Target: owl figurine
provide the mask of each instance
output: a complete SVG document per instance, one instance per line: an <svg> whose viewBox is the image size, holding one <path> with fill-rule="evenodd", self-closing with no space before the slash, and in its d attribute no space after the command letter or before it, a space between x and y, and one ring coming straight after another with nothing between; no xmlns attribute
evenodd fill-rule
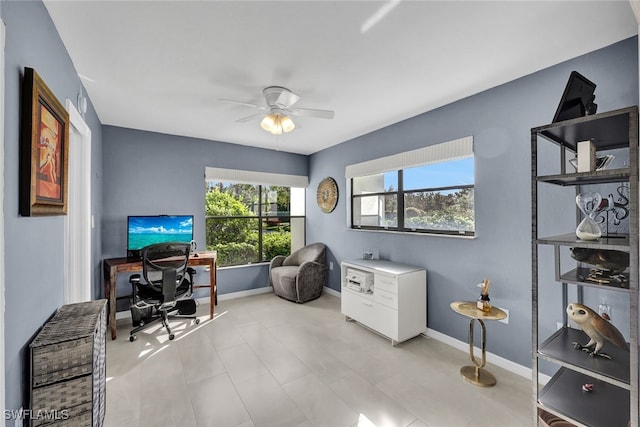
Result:
<svg viewBox="0 0 640 427"><path fill-rule="evenodd" d="M584 305L576 303L569 303L566 309L569 318L575 322L589 336L590 340L585 346L573 341L573 345L575 349L587 352L593 357L598 356L611 359L609 355L600 351L607 341L619 347L629 351L629 348L623 336L615 326L590 308Z"/></svg>

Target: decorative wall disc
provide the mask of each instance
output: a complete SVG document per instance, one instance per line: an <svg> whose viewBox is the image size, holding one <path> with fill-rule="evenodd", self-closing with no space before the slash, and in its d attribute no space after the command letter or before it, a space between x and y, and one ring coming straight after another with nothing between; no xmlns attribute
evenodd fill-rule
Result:
<svg viewBox="0 0 640 427"><path fill-rule="evenodd" d="M338 187L337 183L334 179L330 177L326 177L318 184L317 191L317 203L320 208L323 212L328 213L332 212L335 208L337 204L338 200Z"/></svg>

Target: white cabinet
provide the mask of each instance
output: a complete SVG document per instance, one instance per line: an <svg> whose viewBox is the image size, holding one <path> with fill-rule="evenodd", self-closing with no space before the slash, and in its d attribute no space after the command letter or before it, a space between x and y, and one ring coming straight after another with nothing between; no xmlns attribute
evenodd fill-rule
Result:
<svg viewBox="0 0 640 427"><path fill-rule="evenodd" d="M341 267L342 290L341 301L341 309L347 320L353 320L391 339L393 345L414 337L426 331L427 317L426 309L427 287L427 273L424 268L380 260L353 260L342 262ZM370 286L369 279L373 275L373 286ZM363 283L361 287L357 286L359 282Z"/></svg>

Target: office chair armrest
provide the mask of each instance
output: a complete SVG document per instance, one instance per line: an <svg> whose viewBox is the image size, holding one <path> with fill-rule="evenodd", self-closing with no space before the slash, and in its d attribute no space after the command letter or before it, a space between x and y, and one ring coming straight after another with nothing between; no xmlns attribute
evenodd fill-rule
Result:
<svg viewBox="0 0 640 427"><path fill-rule="evenodd" d="M197 272L195 268L191 267L187 267L187 273L191 275L195 275Z"/></svg>
<svg viewBox="0 0 640 427"><path fill-rule="evenodd" d="M134 274L129 277L129 282L133 284L134 283L139 283L141 279L141 275L139 274Z"/></svg>

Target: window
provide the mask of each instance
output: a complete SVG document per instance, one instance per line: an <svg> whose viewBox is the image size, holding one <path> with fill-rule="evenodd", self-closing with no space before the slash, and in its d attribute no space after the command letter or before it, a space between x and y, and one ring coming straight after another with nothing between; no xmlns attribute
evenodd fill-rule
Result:
<svg viewBox="0 0 640 427"><path fill-rule="evenodd" d="M468 137L396 155L348 166L346 176L350 179L351 189L351 227L357 229L374 229L395 231L446 234L473 236L475 232L474 219L474 161L472 147L472 138Z"/></svg>
<svg viewBox="0 0 640 427"><path fill-rule="evenodd" d="M205 203L206 228L205 229L207 250L216 250L218 254L218 266L235 266L269 261L277 255L289 255L291 251L304 246L305 222L304 212L305 196L305 188L267 183L261 184L237 181L240 171L233 171L232 175L221 169L207 168ZM277 175L280 179L270 179L279 183L287 183L286 175ZM247 181L257 178L247 171ZM264 179L274 178L267 174L257 174ZM227 180L230 176L235 180Z"/></svg>

